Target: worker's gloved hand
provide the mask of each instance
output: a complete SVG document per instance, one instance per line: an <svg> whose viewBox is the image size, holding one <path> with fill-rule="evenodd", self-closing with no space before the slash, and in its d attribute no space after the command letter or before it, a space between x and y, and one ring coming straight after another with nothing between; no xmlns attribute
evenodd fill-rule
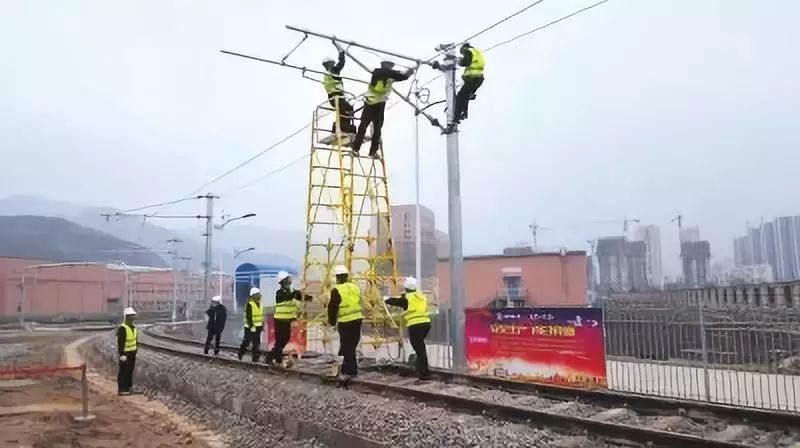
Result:
<svg viewBox="0 0 800 448"><path fill-rule="evenodd" d="M256 327L252 327L250 328L250 332L251 332L255 333L256 331Z"/></svg>
<svg viewBox="0 0 800 448"><path fill-rule="evenodd" d="M432 67L437 70L440 70L441 68L441 66L439 62L438 61L434 61L432 64Z"/></svg>
<svg viewBox="0 0 800 448"><path fill-rule="evenodd" d="M122 356L121 354L119 358L120 362L126 362L127 360L127 356L123 354Z"/></svg>
<svg viewBox="0 0 800 448"><path fill-rule="evenodd" d="M408 75L409 74L413 74L415 72L415 68L413 67L412 67L407 70Z"/></svg>

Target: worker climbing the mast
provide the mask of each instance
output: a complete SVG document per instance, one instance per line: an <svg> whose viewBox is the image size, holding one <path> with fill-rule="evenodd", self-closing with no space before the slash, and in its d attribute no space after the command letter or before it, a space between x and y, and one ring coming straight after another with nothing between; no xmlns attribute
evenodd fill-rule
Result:
<svg viewBox="0 0 800 448"><path fill-rule="evenodd" d="M345 266L335 266L336 285L331 289L327 311L329 325L337 327L340 340L339 356L343 357L340 379L345 384L351 377L358 375L358 368L356 356L356 351L360 341L363 316L361 300L361 289L349 279L349 272Z"/></svg>
<svg viewBox="0 0 800 448"><path fill-rule="evenodd" d="M353 107L346 99L344 95L344 85L341 76L341 71L344 67L345 63L345 55L344 51L340 51L338 55L338 63L330 58L325 58L322 64L326 72L323 78L323 84L329 99L330 104L339 115L338 116L341 132L351 134L355 134L356 128L353 123L354 115L354 111ZM335 120L331 131L336 134L336 124Z"/></svg>
<svg viewBox="0 0 800 448"><path fill-rule="evenodd" d="M482 52L472 46L468 43L464 43L460 48L461 57L458 62L459 66L466 67L462 75L463 84L456 96L454 116L455 123L459 123L463 120L468 118L468 110L469 102L474 99L477 91L484 82L484 71L485 61Z"/></svg>
<svg viewBox="0 0 800 448"><path fill-rule="evenodd" d="M275 343L272 349L267 355L266 361L268 364L274 362L279 364L283 362L283 350L291 339L292 323L298 318L300 301L311 301L312 297L299 290L291 289L292 277L287 271L280 271L277 276L278 283L280 287L276 292L275 299L275 311L273 316L275 328Z"/></svg>
<svg viewBox="0 0 800 448"><path fill-rule="evenodd" d="M364 139L368 124L373 124L373 131L369 155L376 158L381 139L381 132L384 121L385 106L392 89L393 82L406 80L414 73L415 69L411 68L404 72L394 71L394 63L390 61L382 61L380 67L372 71L372 75L365 97L365 103L360 117L360 121L352 149L357 156Z"/></svg>
<svg viewBox="0 0 800 448"><path fill-rule="evenodd" d="M417 290L417 280L413 277L408 277L404 280L403 285L405 291L399 298L387 298L384 302L388 305L400 307L405 310L403 316L406 327L408 331L410 342L416 354L416 372L419 379L426 380L430 378L430 374L426 348L425 339L431 328L431 321L428 310L428 301L425 295Z"/></svg>

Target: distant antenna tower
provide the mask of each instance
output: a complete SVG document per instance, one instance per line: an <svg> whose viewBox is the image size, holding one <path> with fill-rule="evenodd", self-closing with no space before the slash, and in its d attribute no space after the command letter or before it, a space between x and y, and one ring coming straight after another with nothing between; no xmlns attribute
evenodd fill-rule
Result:
<svg viewBox="0 0 800 448"><path fill-rule="evenodd" d="M533 251L538 253L538 232L541 230L551 230L547 227L545 227L538 225L537 221L533 221L535 222L529 225L529 229L531 230L533 238Z"/></svg>

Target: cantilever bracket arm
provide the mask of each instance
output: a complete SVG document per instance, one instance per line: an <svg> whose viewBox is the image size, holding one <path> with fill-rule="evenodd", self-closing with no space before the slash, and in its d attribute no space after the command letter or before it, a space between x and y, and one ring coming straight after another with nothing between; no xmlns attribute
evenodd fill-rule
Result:
<svg viewBox="0 0 800 448"><path fill-rule="evenodd" d="M420 109L406 96L393 87L393 92L401 98L415 110L415 114L420 114L427 118L431 125L438 127L442 132L446 131L446 128L441 125L436 118L430 115L425 111ZM338 50L345 53L347 56L366 71L370 72L368 67L350 53L348 49L341 48L342 47L334 35L331 40Z"/></svg>
<svg viewBox="0 0 800 448"><path fill-rule="evenodd" d="M289 68L301 71L303 76L309 79L314 79L306 76L306 72L321 75L325 75L325 73L321 71L299 66L258 57L248 55L240 53L224 50L220 50L220 52L225 54L262 62L263 62L282 67ZM341 78L350 81L357 82L363 84L368 84L368 81L352 78L342 76Z"/></svg>

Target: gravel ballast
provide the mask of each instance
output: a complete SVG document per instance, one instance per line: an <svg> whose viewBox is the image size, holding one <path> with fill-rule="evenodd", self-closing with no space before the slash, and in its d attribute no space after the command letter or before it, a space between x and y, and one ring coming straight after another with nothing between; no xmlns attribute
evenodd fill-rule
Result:
<svg viewBox="0 0 800 448"><path fill-rule="evenodd" d="M461 414L411 401L398 400L286 378L261 371L250 371L214 363L173 356L144 349L139 351L134 382L172 407L193 406L203 408L188 413L214 429L225 428L227 436L239 439L232 446L262 446L266 443L278 443L282 446L328 446L316 440L305 440L299 445L290 445L286 432L260 423L274 421L276 417L327 428L373 441L380 445L396 447L565 447L560 436L549 431L472 415ZM106 334L95 339L87 351L87 356L111 371L116 369L115 340ZM245 419L221 408L240 410L251 418ZM258 441L241 439L254 431L258 436ZM583 440L582 448L605 446ZM303 438L300 430L291 437Z"/></svg>

